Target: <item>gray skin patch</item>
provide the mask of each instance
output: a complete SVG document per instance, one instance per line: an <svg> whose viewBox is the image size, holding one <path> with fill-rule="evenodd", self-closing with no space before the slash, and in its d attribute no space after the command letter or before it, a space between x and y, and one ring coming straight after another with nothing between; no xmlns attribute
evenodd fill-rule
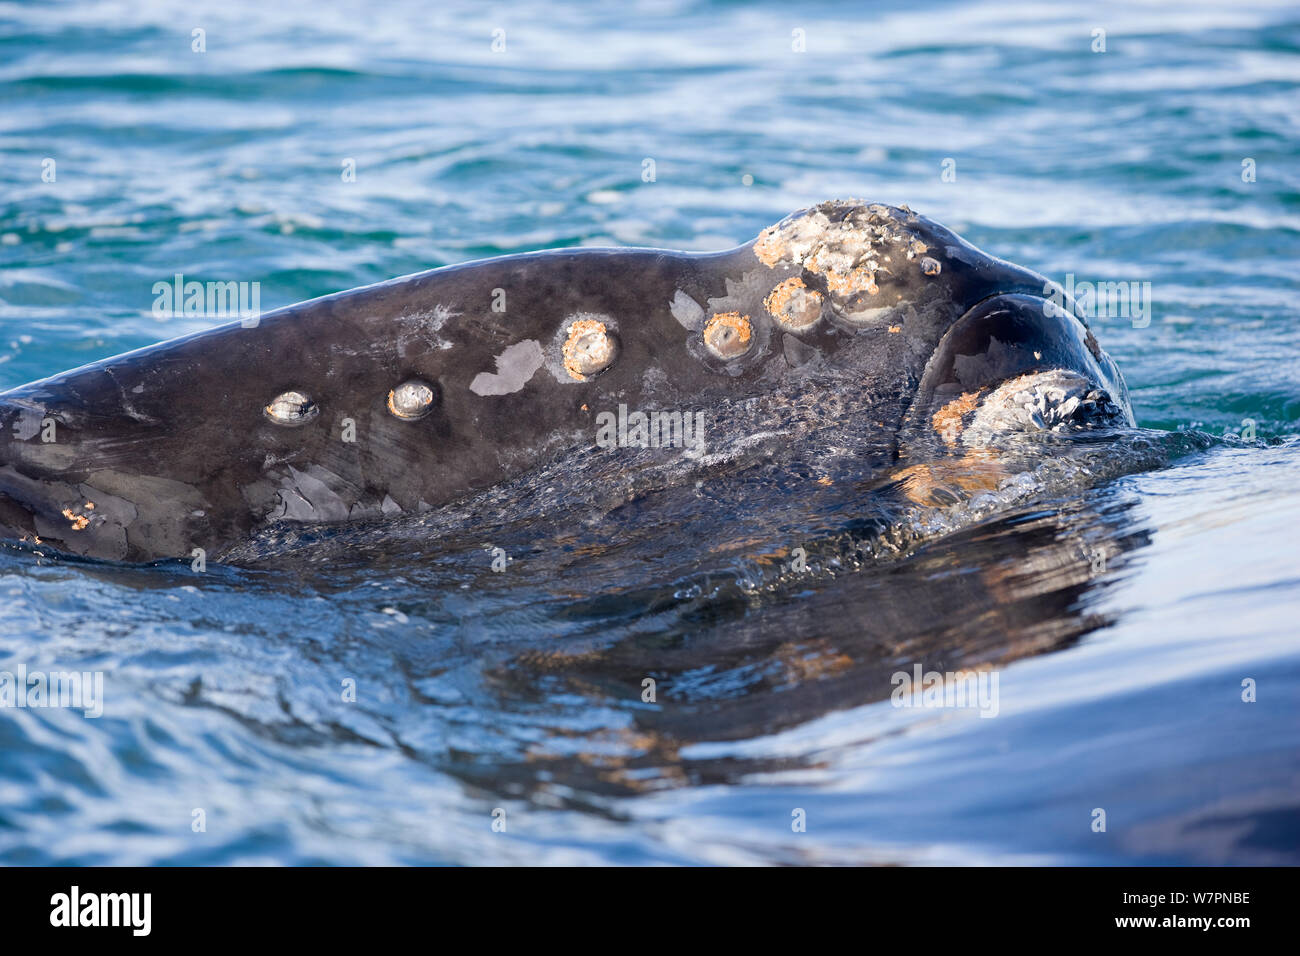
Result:
<svg viewBox="0 0 1300 956"><path fill-rule="evenodd" d="M504 395L522 390L529 380L546 363L542 346L537 340L529 339L511 345L495 358L496 373L481 372L471 381L470 390L481 396Z"/></svg>
<svg viewBox="0 0 1300 956"><path fill-rule="evenodd" d="M676 290L675 295L669 306L672 315L687 331L698 331L703 328L706 310L693 299L681 290Z"/></svg>
<svg viewBox="0 0 1300 956"><path fill-rule="evenodd" d="M793 335L786 333L782 336L783 353L786 361L793 368L797 368L807 364L812 361L820 355L819 350L814 347L803 342Z"/></svg>
<svg viewBox="0 0 1300 956"><path fill-rule="evenodd" d="M315 465L304 472L289 466L290 477L281 478L280 503L279 511L274 517L300 521L334 521L348 519L350 512L349 504L323 480L337 477Z"/></svg>
<svg viewBox="0 0 1300 956"><path fill-rule="evenodd" d="M731 311L737 311L743 314L755 310L751 303L760 302L769 292L772 285L771 275L762 270L745 271L738 280L729 276L723 276L726 292L724 296L708 298L708 305L711 313L723 313ZM767 325L767 320L765 312L754 317L762 324Z"/></svg>
<svg viewBox="0 0 1300 956"><path fill-rule="evenodd" d="M46 415L44 409L30 402L15 402L17 414L12 426L16 438L25 441L35 437L41 430L41 423Z"/></svg>

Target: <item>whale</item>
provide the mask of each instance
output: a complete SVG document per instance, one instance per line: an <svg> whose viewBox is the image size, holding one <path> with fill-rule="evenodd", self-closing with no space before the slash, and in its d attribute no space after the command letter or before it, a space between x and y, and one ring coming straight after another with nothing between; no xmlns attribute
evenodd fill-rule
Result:
<svg viewBox="0 0 1300 956"><path fill-rule="evenodd" d="M99 361L0 393L0 539L74 556L135 564L203 556L238 563L241 544L270 528L344 526L420 515L549 468L541 498L616 481L645 456L659 463L656 482L689 481L722 455L764 441L768 458L833 457L842 476L924 468L959 476L993 459L1017 436L1057 435L1134 425L1127 386L1075 303L1045 276L990 255L909 207L836 199L794 212L738 247L706 253L647 248L563 248L460 263L317 298ZM493 507L539 506L505 495ZM809 472L807 495L829 479ZM581 459L568 471L554 463Z"/></svg>

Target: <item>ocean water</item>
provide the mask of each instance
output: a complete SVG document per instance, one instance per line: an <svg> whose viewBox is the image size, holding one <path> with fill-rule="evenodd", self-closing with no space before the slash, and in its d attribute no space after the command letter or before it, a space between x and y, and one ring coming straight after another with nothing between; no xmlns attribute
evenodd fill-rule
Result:
<svg viewBox="0 0 1300 956"><path fill-rule="evenodd" d="M954 510L887 549L848 497L843 528L804 527L813 573L794 579L773 556L791 541L782 486L761 485L742 516L728 495L656 493L571 536L501 493L440 517L440 537L319 541L319 560L257 569L115 566L0 548L0 670L102 672L103 716L56 708L0 708L0 862L12 864L595 863L1300 863L1300 309L1300 12L1291 4L816 4L661 2L484 7L469 3L196 4L74 1L0 4L0 389L206 326L203 318L154 319L152 283L172 277L259 281L264 309L439 265L534 249L577 245L734 246L793 210L837 195L910 205L992 253L1064 281L1151 283L1145 315L1094 317L1096 334L1126 375L1140 429L1099 451L1131 466ZM995 708L894 707L895 676L916 666L997 675ZM528 558L495 575L484 541Z"/></svg>

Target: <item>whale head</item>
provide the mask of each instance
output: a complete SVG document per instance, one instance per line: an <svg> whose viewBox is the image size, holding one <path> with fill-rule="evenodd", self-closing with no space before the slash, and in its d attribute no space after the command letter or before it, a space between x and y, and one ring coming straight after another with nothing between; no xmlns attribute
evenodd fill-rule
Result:
<svg viewBox="0 0 1300 956"><path fill-rule="evenodd" d="M313 300L101 361L0 394L0 535L94 558L140 561L220 555L256 531L280 522L319 525L419 513L505 480L575 448L595 445L614 408L659 408L713 416L729 432L760 427L759 415L802 415L812 428L842 416L867 421L900 449L954 449L1007 429L1069 428L1132 422L1122 378L1073 307L1044 277L990 256L906 208L831 201L796 213L738 248L708 255L650 249L556 250L455 265Z"/></svg>

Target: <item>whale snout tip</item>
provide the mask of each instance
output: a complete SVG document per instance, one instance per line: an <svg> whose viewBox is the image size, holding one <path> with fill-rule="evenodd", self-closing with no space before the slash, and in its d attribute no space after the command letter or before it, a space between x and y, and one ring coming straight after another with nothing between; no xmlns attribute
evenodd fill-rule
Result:
<svg viewBox="0 0 1300 956"><path fill-rule="evenodd" d="M908 416L915 426L908 434L933 433L947 447L987 443L1012 432L1062 432L1134 425L1126 384L1112 359L1102 350L1077 311L1049 298L1020 293L991 296L967 310L943 335L929 360Z"/></svg>

